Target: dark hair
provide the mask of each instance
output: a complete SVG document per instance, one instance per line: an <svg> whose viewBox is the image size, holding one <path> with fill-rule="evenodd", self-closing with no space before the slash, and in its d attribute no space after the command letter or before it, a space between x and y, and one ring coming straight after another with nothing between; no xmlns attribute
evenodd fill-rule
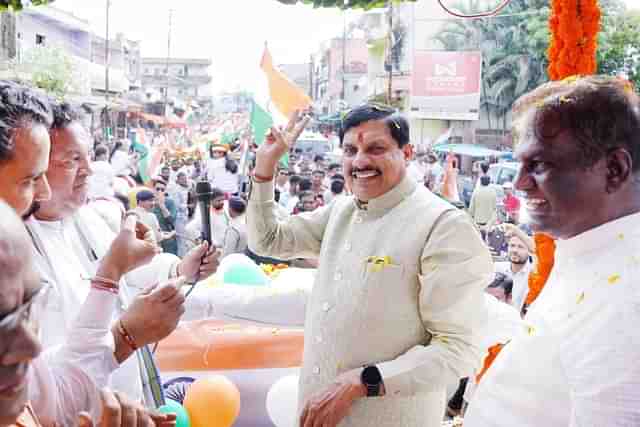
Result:
<svg viewBox="0 0 640 427"><path fill-rule="evenodd" d="M345 184L343 180L332 180L330 188L332 193L335 194L340 194L343 192Z"/></svg>
<svg viewBox="0 0 640 427"><path fill-rule="evenodd" d="M313 160L314 162L315 163L319 161L324 161L325 159L323 155L315 155Z"/></svg>
<svg viewBox="0 0 640 427"><path fill-rule="evenodd" d="M279 189L275 188L274 191L274 201L279 204L280 200L281 193Z"/></svg>
<svg viewBox="0 0 640 427"><path fill-rule="evenodd" d="M345 181L345 177L341 174L335 174L331 179L332 182L336 180Z"/></svg>
<svg viewBox="0 0 640 427"><path fill-rule="evenodd" d="M289 183L294 185L300 183L302 179L299 175L291 175L289 178Z"/></svg>
<svg viewBox="0 0 640 427"><path fill-rule="evenodd" d="M232 174L236 174L238 171L238 166L236 162L232 160L227 158L225 164L225 169Z"/></svg>
<svg viewBox="0 0 640 427"><path fill-rule="evenodd" d="M308 191L312 189L313 185L311 180L307 178L304 178L300 180L299 185L299 191L302 192Z"/></svg>
<svg viewBox="0 0 640 427"><path fill-rule="evenodd" d="M119 140L117 141L116 141L109 157L109 162L111 162L114 155L123 145L123 142Z"/></svg>
<svg viewBox="0 0 640 427"><path fill-rule="evenodd" d="M128 210L129 210L130 204L129 198L127 196L120 193L115 193L114 196L122 205L124 207L125 211Z"/></svg>
<svg viewBox="0 0 640 427"><path fill-rule="evenodd" d="M306 190L307 191L303 191L298 194L298 199L300 203L302 203L302 199L308 197L310 197L314 199L315 201L315 195L312 191Z"/></svg>
<svg viewBox="0 0 640 427"><path fill-rule="evenodd" d="M247 203L240 197L234 196L229 199L229 208L235 212L239 214L241 214L245 213L247 207Z"/></svg>
<svg viewBox="0 0 640 427"><path fill-rule="evenodd" d="M81 116L78 110L77 110L68 103L64 102L58 102L54 101L51 104L53 115L53 120L52 129L61 129L67 126L73 122L79 121Z"/></svg>
<svg viewBox="0 0 640 427"><path fill-rule="evenodd" d="M510 296L512 294L513 284L513 280L508 276L503 273L496 273L493 281L489 284L488 288L497 288L502 287L506 296Z"/></svg>
<svg viewBox="0 0 640 427"><path fill-rule="evenodd" d="M410 142L410 133L409 124L406 119L394 109L390 107L373 104L366 104L353 109L346 114L342 120L339 136L341 145L343 144L344 136L351 128L355 128L368 121L383 120L388 127L390 131L392 138L397 142L399 147L403 147Z"/></svg>
<svg viewBox="0 0 640 427"><path fill-rule="evenodd" d="M6 80L0 80L0 162L6 161L12 159L15 149L14 131L18 128L35 124L41 124L48 128L52 125L52 115L49 104L45 97L26 87Z"/></svg>
<svg viewBox="0 0 640 427"><path fill-rule="evenodd" d="M224 197L225 197L225 192L218 188L213 188L211 194L211 198L212 200L217 198Z"/></svg>
<svg viewBox="0 0 640 427"><path fill-rule="evenodd" d="M485 175L480 178L480 182L482 186L487 186L490 184L491 180L491 178L490 177Z"/></svg>
<svg viewBox="0 0 640 427"><path fill-rule="evenodd" d="M312 175L318 174L323 176L327 176L326 175L325 171L320 169L317 169L312 172Z"/></svg>
<svg viewBox="0 0 640 427"><path fill-rule="evenodd" d="M330 171L336 169L341 169L341 165L338 163L332 163L328 166L328 170Z"/></svg>
<svg viewBox="0 0 640 427"><path fill-rule="evenodd" d="M578 151L578 162L581 167L588 168L592 166L614 148L625 148L632 158L634 172L640 171L640 121L639 100L632 83L622 78L597 75L579 78L572 77L563 81L556 81L545 84L517 100L513 107L514 123L518 123L525 114L535 108L532 122L534 135L542 141L547 141L555 137L564 130L568 130L572 135ZM518 142L520 129L513 129L514 144Z"/></svg>
<svg viewBox="0 0 640 427"><path fill-rule="evenodd" d="M100 156L107 155L109 154L109 150L108 149L105 145L100 144L96 146L94 150L94 155L96 158Z"/></svg>
<svg viewBox="0 0 640 427"><path fill-rule="evenodd" d="M488 173L489 169L489 165L490 166L488 162L482 162L480 163L480 167L481 171L485 174Z"/></svg>

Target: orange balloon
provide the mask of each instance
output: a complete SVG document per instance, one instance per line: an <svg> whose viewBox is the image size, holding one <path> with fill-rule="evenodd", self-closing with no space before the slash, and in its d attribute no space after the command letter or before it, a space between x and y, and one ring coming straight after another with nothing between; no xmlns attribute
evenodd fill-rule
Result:
<svg viewBox="0 0 640 427"><path fill-rule="evenodd" d="M223 376L219 375L213 376L196 380L188 389L183 404L189 415L191 427L231 427L238 416L240 411L240 394L238 388L230 380Z"/></svg>

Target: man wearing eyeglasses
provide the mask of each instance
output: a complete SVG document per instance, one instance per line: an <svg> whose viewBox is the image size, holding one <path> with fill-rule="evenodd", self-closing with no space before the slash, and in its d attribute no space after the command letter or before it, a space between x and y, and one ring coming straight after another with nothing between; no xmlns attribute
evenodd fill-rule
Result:
<svg viewBox="0 0 640 427"><path fill-rule="evenodd" d="M71 335L72 339L61 347L42 353L37 331L42 309L47 303L47 296L51 285L41 281L32 259L31 242L22 223L10 206L0 200L0 216L4 219L0 224L0 324L0 426L33 427L59 425L89 427L95 425L102 427L175 426L175 417L151 413L121 394L104 391L100 392L96 384L86 373L87 363L99 363L98 358L91 359L82 354L104 345L106 335L98 330L85 327L88 312L81 314ZM135 221L131 221L119 238L121 249L131 248ZM95 290L91 298L101 299L103 291Z"/></svg>
<svg viewBox="0 0 640 427"><path fill-rule="evenodd" d="M493 276L491 257L469 217L407 177L407 162L412 156L408 121L392 109L369 104L354 109L344 117L340 137L343 148L343 167L346 183L354 196L336 198L332 203L317 210L277 220L273 192L273 176L277 163L302 132L308 120L293 117L283 133L274 128L258 151L250 196L248 217L250 249L261 255L286 259L319 257L319 266L311 297L307 303L304 356L300 379L299 410L301 427L323 426L432 427L440 426L444 414L446 386L473 372L480 361L479 335L486 316L483 291Z"/></svg>

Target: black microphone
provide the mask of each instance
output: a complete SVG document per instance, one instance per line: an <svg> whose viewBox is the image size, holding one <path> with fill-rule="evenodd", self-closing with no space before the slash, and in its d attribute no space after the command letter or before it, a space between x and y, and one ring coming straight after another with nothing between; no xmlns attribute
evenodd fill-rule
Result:
<svg viewBox="0 0 640 427"><path fill-rule="evenodd" d="M208 181L204 180L196 183L196 187L195 190L201 216L201 224L202 228L201 232L203 240L208 242L210 248L212 243L211 228L211 222L210 209L212 197L212 186Z"/></svg>

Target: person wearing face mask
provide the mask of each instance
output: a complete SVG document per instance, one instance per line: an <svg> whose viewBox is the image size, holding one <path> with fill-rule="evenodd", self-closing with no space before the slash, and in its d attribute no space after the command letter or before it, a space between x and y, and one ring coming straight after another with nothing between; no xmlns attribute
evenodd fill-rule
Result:
<svg viewBox="0 0 640 427"><path fill-rule="evenodd" d="M343 169L347 185L354 196L336 198L331 205L278 220L273 199L274 174L279 160L297 140L308 121L293 117L284 131L274 128L257 152L247 217L249 248L259 255L286 259L319 257L319 267L306 311L304 356L300 377L298 416L300 425L404 427L440 427L444 411L446 387L473 372L480 361L480 331L485 322L484 290L494 275L491 257L470 217L408 178L406 168L412 153L408 121L393 109L367 103L350 111L343 118L340 137L343 148Z"/></svg>

